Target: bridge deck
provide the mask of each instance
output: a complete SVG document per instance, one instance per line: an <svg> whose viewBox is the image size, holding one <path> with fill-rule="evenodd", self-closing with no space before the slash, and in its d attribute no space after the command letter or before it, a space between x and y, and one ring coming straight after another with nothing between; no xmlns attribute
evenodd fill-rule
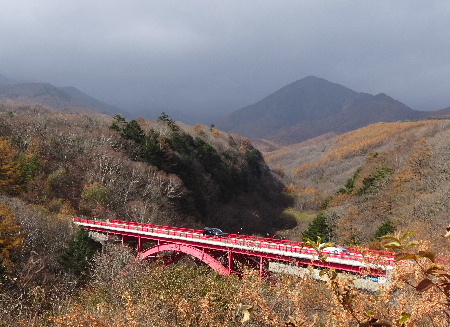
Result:
<svg viewBox="0 0 450 327"><path fill-rule="evenodd" d="M206 248L259 256L275 260L281 260L297 262L310 262L314 265L321 265L316 251L300 242L235 234L227 234L223 237L204 236L201 230L174 227L115 220L103 221L75 218L74 223L90 230L131 237L140 238L146 240L153 240L191 245ZM343 269L347 267L349 271L358 271L363 268L378 269L384 271L393 265L393 253L381 251L368 251L363 254L355 249L348 248L348 253L323 252L327 257L325 266L331 266L335 265Z"/></svg>

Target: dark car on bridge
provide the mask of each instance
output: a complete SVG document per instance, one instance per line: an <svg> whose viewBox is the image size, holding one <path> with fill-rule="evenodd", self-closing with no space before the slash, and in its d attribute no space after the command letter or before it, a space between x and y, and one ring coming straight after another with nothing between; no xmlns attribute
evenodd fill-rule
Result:
<svg viewBox="0 0 450 327"><path fill-rule="evenodd" d="M212 236L223 237L225 236L221 229L215 228L205 227L203 230L203 235L206 236Z"/></svg>

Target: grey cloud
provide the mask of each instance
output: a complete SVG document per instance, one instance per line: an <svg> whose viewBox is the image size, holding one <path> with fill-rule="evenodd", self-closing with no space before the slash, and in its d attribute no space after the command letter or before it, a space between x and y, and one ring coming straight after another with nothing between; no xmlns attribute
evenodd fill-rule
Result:
<svg viewBox="0 0 450 327"><path fill-rule="evenodd" d="M308 75L315 75L346 86L355 90L374 94L384 92L416 109L439 109L449 105L450 69L450 3L446 1L416 1L400 0L362 1L354 0L332 1L173 1L96 1L16 0L0 5L0 42L7 45L0 52L0 72L8 76L49 82L58 86L70 85L110 103L143 115L145 110L152 113L164 111L194 116L199 112L203 118L226 113L252 103L283 86Z"/></svg>

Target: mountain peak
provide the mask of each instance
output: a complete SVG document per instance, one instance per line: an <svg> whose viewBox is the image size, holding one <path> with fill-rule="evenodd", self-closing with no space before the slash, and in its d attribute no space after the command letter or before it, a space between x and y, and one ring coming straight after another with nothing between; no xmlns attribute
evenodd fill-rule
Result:
<svg viewBox="0 0 450 327"><path fill-rule="evenodd" d="M326 85L333 85L341 87L343 87L344 86L329 81L323 78L318 77L313 75L310 75L305 77L287 85L286 87L292 85L300 86L305 87L307 86L314 87Z"/></svg>
<svg viewBox="0 0 450 327"><path fill-rule="evenodd" d="M262 138L284 144L295 143L330 132L340 133L359 128L369 124L382 121L386 122L416 118L423 116L421 112L415 111L400 102L395 100L383 93L374 96L369 94L354 91L344 86L312 75L303 78L285 86L254 104L245 107L234 112L215 124L222 130L229 131L251 138Z"/></svg>
<svg viewBox="0 0 450 327"><path fill-rule="evenodd" d="M301 80L308 81L314 81L321 80L326 81L325 79L317 77L318 76L311 75L309 75L299 80L300 82Z"/></svg>

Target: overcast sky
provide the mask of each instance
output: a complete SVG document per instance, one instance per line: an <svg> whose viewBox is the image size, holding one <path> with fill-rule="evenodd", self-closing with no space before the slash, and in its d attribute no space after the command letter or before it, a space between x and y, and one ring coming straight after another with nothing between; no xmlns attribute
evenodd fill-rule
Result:
<svg viewBox="0 0 450 327"><path fill-rule="evenodd" d="M156 118L155 114L164 111L176 119L183 113L204 123L207 118L228 113L255 102L284 86L309 75L317 76L361 92L374 94L385 93L417 110L441 109L450 105L450 1L446 0L291 0L253 1L203 0L156 1L114 0L5 0L0 3L0 74L25 80L48 82L56 86L74 86L92 96L146 118Z"/></svg>

